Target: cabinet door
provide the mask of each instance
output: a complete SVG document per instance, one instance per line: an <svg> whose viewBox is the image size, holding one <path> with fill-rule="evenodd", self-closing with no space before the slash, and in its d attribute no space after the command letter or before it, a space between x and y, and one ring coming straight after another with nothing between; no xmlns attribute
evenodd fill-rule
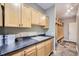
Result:
<svg viewBox="0 0 79 59"><path fill-rule="evenodd" d="M25 56L36 56L36 50L31 50L33 51L27 52Z"/></svg>
<svg viewBox="0 0 79 59"><path fill-rule="evenodd" d="M2 26L2 13L1 4L0 7L0 26Z"/></svg>
<svg viewBox="0 0 79 59"><path fill-rule="evenodd" d="M45 56L45 49L44 44L45 46L44 42L37 44L37 56Z"/></svg>
<svg viewBox="0 0 79 59"><path fill-rule="evenodd" d="M24 51L20 50L22 51L15 51L8 54L5 56L24 56Z"/></svg>
<svg viewBox="0 0 79 59"><path fill-rule="evenodd" d="M31 25L31 7L22 5L22 27L29 27L30 29Z"/></svg>
<svg viewBox="0 0 79 59"><path fill-rule="evenodd" d="M39 21L41 26L45 26L46 24L46 16L41 13L40 14L40 20Z"/></svg>
<svg viewBox="0 0 79 59"><path fill-rule="evenodd" d="M45 56L45 52L43 51L45 51L44 47L41 47L41 48L37 50L37 56Z"/></svg>
<svg viewBox="0 0 79 59"><path fill-rule="evenodd" d="M45 54L46 56L50 55L51 51L52 53L53 48L52 43L52 38L51 40L47 40L45 43L45 52L46 50Z"/></svg>
<svg viewBox="0 0 79 59"><path fill-rule="evenodd" d="M24 56L24 52L20 52L16 53L10 56Z"/></svg>
<svg viewBox="0 0 79 59"><path fill-rule="evenodd" d="M49 20L48 22L49 18L47 16L45 22L45 27L43 28L48 28L49 26Z"/></svg>
<svg viewBox="0 0 79 59"><path fill-rule="evenodd" d="M19 27L20 17L20 11L21 13L20 8L20 4L18 3L19 4L10 3L6 3L5 6L5 26L10 27Z"/></svg>
<svg viewBox="0 0 79 59"><path fill-rule="evenodd" d="M38 11L34 9L32 9L32 24L37 25L39 25L39 17L40 15Z"/></svg>
<svg viewBox="0 0 79 59"><path fill-rule="evenodd" d="M31 46L27 48L26 48L24 52L24 55L27 56L36 56L36 46Z"/></svg>

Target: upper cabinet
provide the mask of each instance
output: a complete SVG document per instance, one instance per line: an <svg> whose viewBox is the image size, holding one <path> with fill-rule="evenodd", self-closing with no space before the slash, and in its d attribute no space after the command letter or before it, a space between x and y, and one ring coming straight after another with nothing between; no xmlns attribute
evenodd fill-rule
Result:
<svg viewBox="0 0 79 59"><path fill-rule="evenodd" d="M29 27L31 27L31 8L27 6L25 6L22 4L16 4L12 3L14 4L10 3L12 4L8 3L8 5L6 2L5 7L5 26L8 27L26 27L24 28Z"/></svg>
<svg viewBox="0 0 79 59"><path fill-rule="evenodd" d="M46 22L46 16L44 14L40 13L40 18L39 23L41 26L45 26Z"/></svg>
<svg viewBox="0 0 79 59"><path fill-rule="evenodd" d="M0 4L0 26L2 26L2 9Z"/></svg>
<svg viewBox="0 0 79 59"><path fill-rule="evenodd" d="M42 26L45 28L48 28L48 17L42 13L34 9L32 9L32 24Z"/></svg>
<svg viewBox="0 0 79 59"><path fill-rule="evenodd" d="M39 22L40 18L39 20L40 16L40 13L36 10L32 8L32 24L37 25L39 25Z"/></svg>
<svg viewBox="0 0 79 59"><path fill-rule="evenodd" d="M20 4L9 3L5 3L5 7L4 5L5 9L5 26L8 27L19 27L20 17L21 9L20 8Z"/></svg>
<svg viewBox="0 0 79 59"><path fill-rule="evenodd" d="M44 28L48 28L48 19L46 15L44 15L44 14L33 8L29 6L23 4L19 4L19 3L18 4L15 4L15 3L6 3L4 5L5 10L4 10L5 12L4 12L5 14L4 14L5 23L4 24L5 24L5 27L23 27L23 28L31 28L31 25L39 25L39 26L43 26ZM0 16L3 15L0 13ZM0 23L0 27L2 23ZM0 20L0 22L2 21ZM1 11L0 11L1 12ZM0 17L1 18L1 17Z"/></svg>
<svg viewBox="0 0 79 59"><path fill-rule="evenodd" d="M22 5L22 27L27 27L31 28L31 7Z"/></svg>
<svg viewBox="0 0 79 59"><path fill-rule="evenodd" d="M47 29L48 29L49 25L49 21L48 20L50 19L46 16L45 24L44 28Z"/></svg>

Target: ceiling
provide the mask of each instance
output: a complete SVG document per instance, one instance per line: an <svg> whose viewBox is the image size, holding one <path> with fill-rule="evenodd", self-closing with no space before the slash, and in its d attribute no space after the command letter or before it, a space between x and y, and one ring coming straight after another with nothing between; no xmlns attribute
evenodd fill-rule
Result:
<svg viewBox="0 0 79 59"><path fill-rule="evenodd" d="M56 16L61 17L71 17L76 15L77 9L78 4L70 3L58 3L60 4L56 4Z"/></svg>
<svg viewBox="0 0 79 59"><path fill-rule="evenodd" d="M55 4L52 3L37 3L37 5L38 5L45 10L49 8Z"/></svg>

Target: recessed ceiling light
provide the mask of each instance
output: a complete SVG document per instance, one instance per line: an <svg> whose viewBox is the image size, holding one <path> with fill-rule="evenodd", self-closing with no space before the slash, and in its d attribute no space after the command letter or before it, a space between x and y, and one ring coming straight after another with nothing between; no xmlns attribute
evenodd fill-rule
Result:
<svg viewBox="0 0 79 59"><path fill-rule="evenodd" d="M71 5L69 3L68 5L67 3L66 8L69 9Z"/></svg>
<svg viewBox="0 0 79 59"><path fill-rule="evenodd" d="M68 12L66 12L65 15L68 15Z"/></svg>
<svg viewBox="0 0 79 59"><path fill-rule="evenodd" d="M21 5L19 3L14 3L13 5L17 6Z"/></svg>
<svg viewBox="0 0 79 59"><path fill-rule="evenodd" d="M72 10L68 9L67 12L70 12Z"/></svg>
<svg viewBox="0 0 79 59"><path fill-rule="evenodd" d="M69 8L72 10L73 8L74 7Z"/></svg>

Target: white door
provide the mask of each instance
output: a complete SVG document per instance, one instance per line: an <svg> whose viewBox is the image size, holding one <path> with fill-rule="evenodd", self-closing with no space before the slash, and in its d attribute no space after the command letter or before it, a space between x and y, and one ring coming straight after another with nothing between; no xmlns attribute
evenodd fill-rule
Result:
<svg viewBox="0 0 79 59"><path fill-rule="evenodd" d="M76 42L77 42L77 24L75 23L69 23L69 41Z"/></svg>

